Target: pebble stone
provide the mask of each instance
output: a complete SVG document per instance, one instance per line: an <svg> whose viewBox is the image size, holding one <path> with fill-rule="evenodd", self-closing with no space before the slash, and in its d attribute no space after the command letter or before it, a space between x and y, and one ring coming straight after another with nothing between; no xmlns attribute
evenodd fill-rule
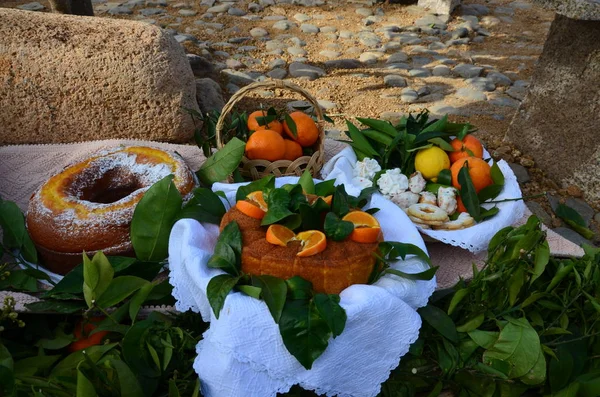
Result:
<svg viewBox="0 0 600 397"><path fill-rule="evenodd" d="M231 6L231 4L229 3L222 3L224 4L219 4L219 5L208 8L207 11L209 13L223 13L228 11Z"/></svg>
<svg viewBox="0 0 600 397"><path fill-rule="evenodd" d="M292 77L305 77L310 80L314 80L318 78L326 75L325 70L315 66L299 62L292 62L289 66L289 72Z"/></svg>
<svg viewBox="0 0 600 397"><path fill-rule="evenodd" d="M427 69L423 68L417 68L409 70L409 75L413 77L417 77L422 78L431 76L431 72Z"/></svg>
<svg viewBox="0 0 600 397"><path fill-rule="evenodd" d="M409 103L413 103L417 101L419 96L417 92L414 89L406 88L402 90L400 98L402 102Z"/></svg>
<svg viewBox="0 0 600 397"><path fill-rule="evenodd" d="M299 22L304 22L308 21L312 19L311 17L305 14L301 13L298 13L293 16L293 18Z"/></svg>
<svg viewBox="0 0 600 397"><path fill-rule="evenodd" d="M406 79L401 76L397 75L385 75L383 81L384 79L384 84L390 87L406 87L407 84Z"/></svg>
<svg viewBox="0 0 600 397"><path fill-rule="evenodd" d="M509 86L512 84L512 80L510 78L503 74L498 72L491 72L493 73L488 73L486 77L492 81L492 82L498 86Z"/></svg>
<svg viewBox="0 0 600 397"><path fill-rule="evenodd" d="M406 62L408 59L408 55L405 53L400 51L390 55L386 61L387 64L399 63Z"/></svg>
<svg viewBox="0 0 600 397"><path fill-rule="evenodd" d="M449 67L445 65L437 65L432 68L432 75L436 76L445 77L450 75L451 71Z"/></svg>
<svg viewBox="0 0 600 397"><path fill-rule="evenodd" d="M178 14L184 16L193 16L197 15L197 11L188 9L182 9L178 11Z"/></svg>
<svg viewBox="0 0 600 397"><path fill-rule="evenodd" d="M461 63L463 64L456 65L453 70L454 73L459 75L464 78L469 78L478 77L484 69L482 67L469 64L467 64Z"/></svg>
<svg viewBox="0 0 600 397"><path fill-rule="evenodd" d="M284 31L287 30L288 30L292 27L292 23L286 20L281 20L277 22L273 25L274 30L275 29Z"/></svg>
<svg viewBox="0 0 600 397"><path fill-rule="evenodd" d="M320 30L318 26L310 24L306 24L304 23L300 25L300 30L305 33L319 33Z"/></svg>
<svg viewBox="0 0 600 397"><path fill-rule="evenodd" d="M484 77L473 77L475 78L470 78L465 80L465 81L470 87L479 91L494 91L496 87L492 80L491 79Z"/></svg>
<svg viewBox="0 0 600 397"><path fill-rule="evenodd" d="M265 29L258 27L254 27L256 28L252 28L249 33L253 37L265 37L269 35L268 31Z"/></svg>
<svg viewBox="0 0 600 397"><path fill-rule="evenodd" d="M17 6L16 8L23 10L30 11L40 11L45 9L45 6L38 2L33 2L29 3Z"/></svg>
<svg viewBox="0 0 600 397"><path fill-rule="evenodd" d="M482 92L478 90L470 88L459 88L456 92L456 96L463 99L470 101L483 101L487 100L487 99L486 95Z"/></svg>

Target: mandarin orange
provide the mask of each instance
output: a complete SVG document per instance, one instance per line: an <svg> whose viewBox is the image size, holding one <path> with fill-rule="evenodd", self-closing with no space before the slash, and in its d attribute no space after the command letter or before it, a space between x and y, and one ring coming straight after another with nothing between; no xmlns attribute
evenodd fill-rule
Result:
<svg viewBox="0 0 600 397"><path fill-rule="evenodd" d="M289 241L293 240L296 236L294 232L290 229L282 225L274 224L269 226L266 233L266 241L272 244L281 246L286 247Z"/></svg>
<svg viewBox="0 0 600 397"><path fill-rule="evenodd" d="M296 235L296 240L301 241L301 249L296 255L299 257L305 257L315 255L325 250L327 245L326 237L324 233L320 231L316 230L309 230L300 233Z"/></svg>
<svg viewBox="0 0 600 397"><path fill-rule="evenodd" d="M288 123L284 121L283 126L285 133L292 139L299 143L303 147L307 147L313 145L317 140L319 136L319 130L314 120L308 115L300 111L289 113L289 117L294 121L296 128L296 134L294 134Z"/></svg>
<svg viewBox="0 0 600 397"><path fill-rule="evenodd" d="M342 220L352 222L354 225L354 229L349 238L353 241L361 243L374 243L380 238L381 232L380 224L375 217L368 213L363 211L352 211L343 217Z"/></svg>
<svg viewBox="0 0 600 397"><path fill-rule="evenodd" d="M452 184L455 188L460 189L460 184L458 181L458 175L464 164L468 163L469 174L473 183L475 190L477 193L484 188L494 183L491 176L491 168L489 164L483 160L475 157L467 157L458 160L453 164L450 169L452 176Z"/></svg>
<svg viewBox="0 0 600 397"><path fill-rule="evenodd" d="M266 123L261 124L257 119L259 117L268 117L267 111L263 110L258 110L251 113L248 117L247 127L251 131L264 130L269 129L267 130L272 130L278 132L279 134L283 134L283 126L281 122L277 120L273 120L265 124Z"/></svg>
<svg viewBox="0 0 600 397"><path fill-rule="evenodd" d="M283 139L280 134L275 131L269 130L258 130L251 134L245 146L246 155L250 160L261 159L271 161L282 160L285 154L286 146Z"/></svg>
<svg viewBox="0 0 600 397"><path fill-rule="evenodd" d="M302 156L303 153L302 148L297 142L288 139L284 139L285 147L285 155L284 153L283 159L293 161Z"/></svg>
<svg viewBox="0 0 600 397"><path fill-rule="evenodd" d="M452 164L462 158L470 157L471 156L479 158L483 158L483 146L479 140L475 137L471 135L467 135L460 141L457 137L449 143L455 151L447 153Z"/></svg>

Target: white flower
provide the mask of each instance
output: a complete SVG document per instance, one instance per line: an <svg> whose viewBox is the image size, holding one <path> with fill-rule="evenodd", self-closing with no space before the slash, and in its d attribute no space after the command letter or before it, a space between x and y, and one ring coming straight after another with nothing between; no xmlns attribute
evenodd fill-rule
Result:
<svg viewBox="0 0 600 397"><path fill-rule="evenodd" d="M367 188L372 187L373 183L370 179L365 178L361 177L354 177L352 180L353 185L354 185L360 188L361 190Z"/></svg>
<svg viewBox="0 0 600 397"><path fill-rule="evenodd" d="M374 159L369 158L365 158L361 161L357 162L353 171L353 176L358 177L372 179L377 172L381 171L381 167L378 162Z"/></svg>
<svg viewBox="0 0 600 397"><path fill-rule="evenodd" d="M390 196L404 192L408 189L408 178L403 174L401 172L399 168L395 168L387 171L381 175L377 182L379 189L383 195L389 198Z"/></svg>

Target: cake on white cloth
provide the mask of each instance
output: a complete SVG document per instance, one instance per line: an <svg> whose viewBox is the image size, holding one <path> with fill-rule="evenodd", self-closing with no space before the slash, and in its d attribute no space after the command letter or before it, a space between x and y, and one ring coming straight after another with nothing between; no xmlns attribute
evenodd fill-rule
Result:
<svg viewBox="0 0 600 397"><path fill-rule="evenodd" d="M329 396L376 396L380 387L418 336L421 320L416 310L426 304L436 285L435 278L428 281L407 280L393 275L386 275L372 285L353 285L342 291L340 304L347 312L347 322L343 333L335 339L330 339L328 348L314 363L311 370L306 370L285 348L277 326L263 301L252 298L240 292L233 292L228 295L219 318L215 318L206 297L206 288L210 279L223 271L207 268L207 262L211 255L219 232L216 225L202 225L195 220L185 219L177 222L172 230L169 245L170 282L174 286L173 295L177 299L176 308L181 311L190 309L201 314L204 321L210 321L210 326L197 346L198 355L193 366L200 377L202 392L205 397L244 396L268 397L287 391L295 384ZM373 196L366 208L380 208L375 215L380 223L386 240L415 244L426 252L424 243L417 230L401 209L378 194ZM392 266L408 273L417 273L427 269L428 265L414 256ZM214 184L213 191L224 191L230 204L235 203L235 193L240 184ZM276 186L297 182L298 177L277 178ZM347 189L350 194L357 193L352 189Z"/></svg>

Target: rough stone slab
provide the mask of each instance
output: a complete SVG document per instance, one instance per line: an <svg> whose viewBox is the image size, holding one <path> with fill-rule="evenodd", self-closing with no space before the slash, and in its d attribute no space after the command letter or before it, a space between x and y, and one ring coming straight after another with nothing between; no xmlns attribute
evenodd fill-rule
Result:
<svg viewBox="0 0 600 397"><path fill-rule="evenodd" d="M514 117L507 133L507 137L524 152L532 156L536 164L548 174L548 176L564 186L575 185L582 189L588 202L600 204L600 142L598 138L598 127L600 123L600 91L597 86L600 79L600 23L593 21L577 21L557 14L551 28L544 49L535 69L529 91L519 110Z"/></svg>
<svg viewBox="0 0 600 397"><path fill-rule="evenodd" d="M596 0L533 0L533 2L545 8L550 9L561 15L574 19L581 20L589 20L600 21L600 3Z"/></svg>
<svg viewBox="0 0 600 397"><path fill-rule="evenodd" d="M299 62L292 62L289 66L289 72L292 77L306 77L310 80L313 80L325 75L326 73L324 70L318 67Z"/></svg>
<svg viewBox="0 0 600 397"><path fill-rule="evenodd" d="M161 141L188 142L193 135L194 125L190 116L181 109L186 108L198 110L194 78L190 65L182 47L169 35L156 26L133 21L32 12L0 8L0 144L47 143L72 142L114 138L131 138Z"/></svg>
<svg viewBox="0 0 600 397"><path fill-rule="evenodd" d="M418 0L418 6L428 9L436 14L444 14L448 15L452 13L452 12L457 6L461 4L461 0Z"/></svg>

